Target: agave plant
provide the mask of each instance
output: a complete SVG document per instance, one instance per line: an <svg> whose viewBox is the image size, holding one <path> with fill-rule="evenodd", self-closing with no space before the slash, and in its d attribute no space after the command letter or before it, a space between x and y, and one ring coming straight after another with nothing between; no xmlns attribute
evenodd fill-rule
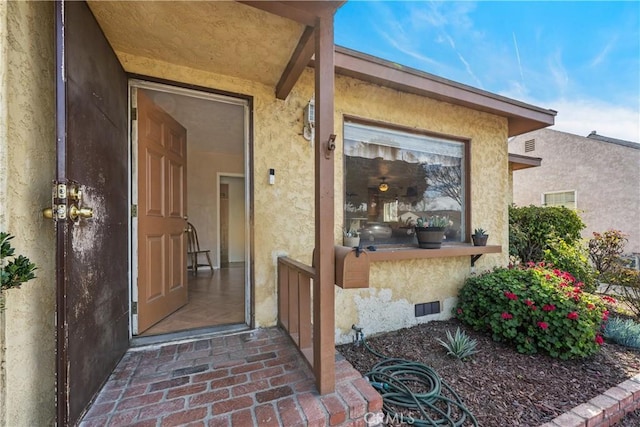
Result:
<svg viewBox="0 0 640 427"><path fill-rule="evenodd" d="M449 351L446 353L453 356L461 360L463 360L477 353L477 340L471 338L464 332L463 332L458 328L453 336L449 330L446 334L446 341L439 339L436 340Z"/></svg>

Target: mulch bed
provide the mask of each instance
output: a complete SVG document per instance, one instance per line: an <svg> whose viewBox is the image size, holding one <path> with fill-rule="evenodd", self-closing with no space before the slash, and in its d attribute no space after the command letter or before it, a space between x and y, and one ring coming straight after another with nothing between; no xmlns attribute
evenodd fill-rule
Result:
<svg viewBox="0 0 640 427"><path fill-rule="evenodd" d="M523 426L540 426L576 406L587 401L640 372L640 351L606 342L597 354L586 359L565 361L542 355L521 355L506 344L495 342L487 335L475 332L455 319L447 321L435 321L385 334L367 338L368 344L377 351L391 357L401 358L420 362L434 369L440 377L456 391L482 427ZM479 352L464 362L446 354L446 350L437 342L436 338L445 339L447 330L454 333L458 326L478 342ZM362 345L347 344L338 347L339 352L361 373L366 374L380 359L371 353ZM640 414L631 414L620 425L639 425ZM417 415L409 410L402 410L406 415ZM390 423L390 425L402 425L402 423Z"/></svg>

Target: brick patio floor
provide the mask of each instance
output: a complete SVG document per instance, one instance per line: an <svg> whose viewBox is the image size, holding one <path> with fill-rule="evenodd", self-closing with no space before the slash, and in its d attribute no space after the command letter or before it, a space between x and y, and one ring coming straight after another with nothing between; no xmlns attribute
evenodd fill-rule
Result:
<svg viewBox="0 0 640 427"><path fill-rule="evenodd" d="M242 426L366 426L365 420L376 419L371 413L381 413L382 398L349 363L337 354L336 363L336 393L320 396L315 388L312 372L284 332L277 328L269 328L182 343L136 349L127 352L81 421L80 426Z"/></svg>

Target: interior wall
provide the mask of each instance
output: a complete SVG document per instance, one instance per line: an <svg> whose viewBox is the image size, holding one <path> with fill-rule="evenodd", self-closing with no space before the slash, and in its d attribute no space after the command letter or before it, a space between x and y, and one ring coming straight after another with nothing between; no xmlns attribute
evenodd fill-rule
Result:
<svg viewBox="0 0 640 427"><path fill-rule="evenodd" d="M17 254L27 256L37 267L35 279L6 292L6 310L0 314L0 352L2 359L0 366L0 425L19 426L53 425L55 416L55 241L52 221L42 219L41 210L51 204L51 186L55 173L55 106L54 2L32 2L2 1L0 5L0 230L16 235L12 242Z"/></svg>
<svg viewBox="0 0 640 427"><path fill-rule="evenodd" d="M187 173L187 209L189 220L197 230L201 248L211 250L212 263L217 267L221 266L216 249L219 240L217 228L218 220L217 180L219 174L244 174L244 163L243 156L230 155L213 151L195 151L188 142ZM216 135L211 135L213 141Z"/></svg>
<svg viewBox="0 0 640 427"><path fill-rule="evenodd" d="M243 262L245 259L245 205L244 178L238 177L233 177L223 176L220 181L229 185L229 262Z"/></svg>

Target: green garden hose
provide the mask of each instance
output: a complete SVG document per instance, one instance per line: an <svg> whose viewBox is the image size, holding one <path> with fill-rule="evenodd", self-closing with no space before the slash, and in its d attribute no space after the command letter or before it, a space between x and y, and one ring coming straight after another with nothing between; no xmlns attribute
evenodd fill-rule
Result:
<svg viewBox="0 0 640 427"><path fill-rule="evenodd" d="M458 394L440 378L438 374L431 368L421 363L397 358L389 358L371 348L363 337L364 345L366 349L383 360L375 365L365 376L383 397L383 410L388 420L416 426L441 426L456 427L471 426L478 427L477 421L471 412L466 408Z"/></svg>

